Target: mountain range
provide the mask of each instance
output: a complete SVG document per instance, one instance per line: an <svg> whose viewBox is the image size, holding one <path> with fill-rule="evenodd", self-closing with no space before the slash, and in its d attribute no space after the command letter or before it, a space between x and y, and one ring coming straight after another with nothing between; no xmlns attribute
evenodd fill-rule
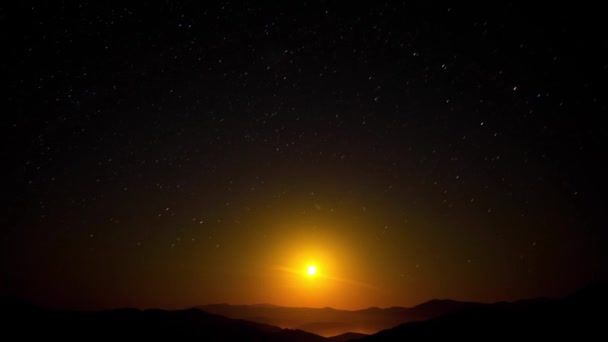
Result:
<svg viewBox="0 0 608 342"><path fill-rule="evenodd" d="M418 319L414 321L403 321L390 328L368 335L350 332L327 338L299 329L288 329L273 325L226 317L204 311L199 308L174 311L156 310L121 309L97 312L84 312L44 309L7 298L0 299L0 313L5 337L22 340L37 339L85 340L132 339L141 340L150 339L159 340L254 341L339 342L356 340L360 342L377 341L421 341L445 339L458 340L519 340L532 338L570 340L607 340L606 320L603 313L608 303L607 286L595 286L577 292L563 299L537 299L489 304L470 303L450 301L433 301L411 308L372 308L355 311L337 310L333 309L289 308L266 305L240 306L218 305L204 306L203 308L221 308L232 313L250 313L258 309L268 320L268 313L287 315L283 321L296 323L298 319L308 316L308 325L324 330L323 326L363 326L370 327L374 324L386 324L402 315L403 320ZM371 319L373 324L366 323L361 319ZM349 317L358 321L340 321Z"/></svg>
<svg viewBox="0 0 608 342"><path fill-rule="evenodd" d="M462 302L450 300L433 300L411 308L402 307L380 308L374 307L361 310L349 311L330 308L308 308L284 307L266 304L256 305L237 305L221 304L207 305L196 307L203 311L228 317L279 326L285 328L303 330L327 337L349 332L353 332L365 334L371 334L408 322L426 320L480 305L479 303Z"/></svg>
<svg viewBox="0 0 608 342"><path fill-rule="evenodd" d="M275 326L228 318L208 313L198 309L190 309L178 311L123 309L95 312L56 311L43 309L10 300L3 300L0 310L2 316L3 336L19 340L49 340L80 341L91 340L96 341L119 340L171 340L238 341L260 341L281 342L285 341L308 342L328 341L323 337L299 330L282 329Z"/></svg>
<svg viewBox="0 0 608 342"><path fill-rule="evenodd" d="M572 295L560 300L539 299L527 300L510 303L500 303L481 305L426 321L403 324L360 339L357 342L410 341L448 340L503 341L526 340L543 340L577 341L606 340L608 336L604 311L608 303L607 286L600 286L579 291Z"/></svg>

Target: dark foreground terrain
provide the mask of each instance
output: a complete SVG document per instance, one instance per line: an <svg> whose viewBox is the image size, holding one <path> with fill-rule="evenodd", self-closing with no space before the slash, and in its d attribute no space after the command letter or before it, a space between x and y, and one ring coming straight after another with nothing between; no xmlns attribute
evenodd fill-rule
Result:
<svg viewBox="0 0 608 342"><path fill-rule="evenodd" d="M96 312L48 311L19 303L4 301L2 313L5 326L4 332L20 340L32 338L40 339L83 340L207 340L278 341L323 341L325 338L303 331L283 329L274 326L227 318L195 309L176 311L124 309Z"/></svg>
<svg viewBox="0 0 608 342"><path fill-rule="evenodd" d="M459 311L449 313L429 320L407 323L367 336L359 334L346 334L332 338L327 338L297 329L284 329L271 325L230 318L208 313L200 309L174 311L125 309L97 312L82 312L47 310L13 300L3 299L0 308L3 319L3 334L20 340L29 339L93 340L126 339L143 340L147 339L231 341L343 341L355 339L362 341L420 341L445 339L454 340L498 340L539 338L544 339L605 340L608 334L608 321L603 313L607 303L606 286L595 286L577 292L561 300L538 299L507 303L463 305ZM379 315L387 314L383 310L377 309Z"/></svg>
<svg viewBox="0 0 608 342"><path fill-rule="evenodd" d="M607 303L606 286L597 286L582 290L561 300L535 299L509 303L501 303L482 305L427 321L404 324L361 339L360 342L375 341L431 341L447 340L461 341L471 340L480 341L533 340L531 339L570 341L606 340L608 336L608 321L604 313Z"/></svg>

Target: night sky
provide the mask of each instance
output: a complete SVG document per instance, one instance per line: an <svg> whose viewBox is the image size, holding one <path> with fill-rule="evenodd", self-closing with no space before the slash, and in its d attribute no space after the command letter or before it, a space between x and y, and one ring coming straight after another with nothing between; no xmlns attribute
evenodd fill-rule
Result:
<svg viewBox="0 0 608 342"><path fill-rule="evenodd" d="M486 7L376 1L368 3L305 2L280 6L274 2L165 3L130 5L78 2L26 3L0 9L3 93L2 120L3 217L0 232L0 294L51 307L85 309L136 307L181 308L208 303L267 304L355 309L373 306L411 306L436 297L488 302L544 296L560 296L607 277L606 164L608 47L607 29L599 8L556 5L544 8L494 2ZM318 275L306 276L307 265L316 265Z"/></svg>

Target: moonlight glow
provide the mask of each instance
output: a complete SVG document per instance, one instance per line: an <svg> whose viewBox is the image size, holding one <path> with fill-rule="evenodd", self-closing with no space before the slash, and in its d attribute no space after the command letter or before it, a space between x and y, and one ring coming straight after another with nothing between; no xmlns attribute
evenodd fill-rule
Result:
<svg viewBox="0 0 608 342"><path fill-rule="evenodd" d="M9 52L0 64L4 88L2 101L3 173L10 182L4 187L0 231L0 307L24 301L34 306L73 310L119 309L125 307L175 310L213 303L251 304L353 310L369 308L412 307L434 298L490 303L540 297L559 298L587 285L608 282L608 246L605 124L608 49L598 6L534 5L502 0L485 6L397 1L375 1L346 7L335 1L223 1L141 2L116 7L102 2L63 2L61 6L30 6L23 2L0 10L0 21L12 29L5 42ZM328 313L328 319L288 326L291 319L261 322L286 328L315 327L338 336L342 321Z"/></svg>

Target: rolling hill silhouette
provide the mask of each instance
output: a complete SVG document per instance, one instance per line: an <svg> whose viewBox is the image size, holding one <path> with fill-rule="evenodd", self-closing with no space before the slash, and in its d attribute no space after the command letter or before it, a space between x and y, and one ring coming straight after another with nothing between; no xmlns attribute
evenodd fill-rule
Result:
<svg viewBox="0 0 608 342"><path fill-rule="evenodd" d="M0 309L3 319L3 335L24 340L66 340L70 341L97 340L191 340L199 339L213 341L262 341L281 342L285 341L312 342L327 341L322 337L299 330L290 330L264 324L232 319L208 313L195 309L176 311L124 309L98 312L82 312L45 310L13 301L3 300Z"/></svg>
<svg viewBox="0 0 608 342"><path fill-rule="evenodd" d="M196 307L204 311L232 318L246 320L279 326L285 328L304 330L315 334L328 337L350 332L370 334L407 322L426 320L462 310L480 304L447 300L433 300L411 308L399 307L394 307L383 309L374 307L366 309L351 311L328 308L308 308L284 307L265 304L257 305L239 305L217 304Z"/></svg>
<svg viewBox="0 0 608 342"><path fill-rule="evenodd" d="M367 335L351 332L327 338L303 330L285 329L272 325L225 317L203 311L196 308L176 311L125 309L95 312L60 311L43 309L13 300L0 299L0 313L3 318L3 336L27 340L31 339L46 340L60 339L65 341L130 339L137 340L193 340L197 339L215 341L235 340L280 342L285 341L307 342L380 341L416 341L445 339L456 340L496 340L500 341L528 339L605 340L608 334L602 313L608 303L607 286L594 286L577 292L563 299L533 299L509 303L481 304L446 301L433 301L411 308L372 308L355 311L348 311L331 309L289 308L266 305L244 306L214 305L207 307L229 309L233 312L248 313L253 309L265 309L257 313L287 314L285 320L293 322L297 319L308 319L313 327L317 324L319 329L327 329L324 325L333 326L338 321L342 326L367 326L385 324L399 317L409 319L427 317L443 311L447 313L429 319L400 324L372 335ZM370 319L374 323L366 325L361 319ZM354 321L341 321L349 318Z"/></svg>
<svg viewBox="0 0 608 342"><path fill-rule="evenodd" d="M460 312L421 322L408 323L362 338L359 342L378 341L422 341L447 339L452 340L480 340L503 341L539 339L540 340L606 340L608 333L606 329L606 320L602 314L608 303L607 286L598 286L579 291L572 295L560 300L539 299L527 300L510 303L485 304L469 308Z"/></svg>
<svg viewBox="0 0 608 342"><path fill-rule="evenodd" d="M327 341L332 342L338 342L351 341L358 340L369 335L358 333L348 332L350 333L346 333L339 335L334 336L327 338Z"/></svg>

